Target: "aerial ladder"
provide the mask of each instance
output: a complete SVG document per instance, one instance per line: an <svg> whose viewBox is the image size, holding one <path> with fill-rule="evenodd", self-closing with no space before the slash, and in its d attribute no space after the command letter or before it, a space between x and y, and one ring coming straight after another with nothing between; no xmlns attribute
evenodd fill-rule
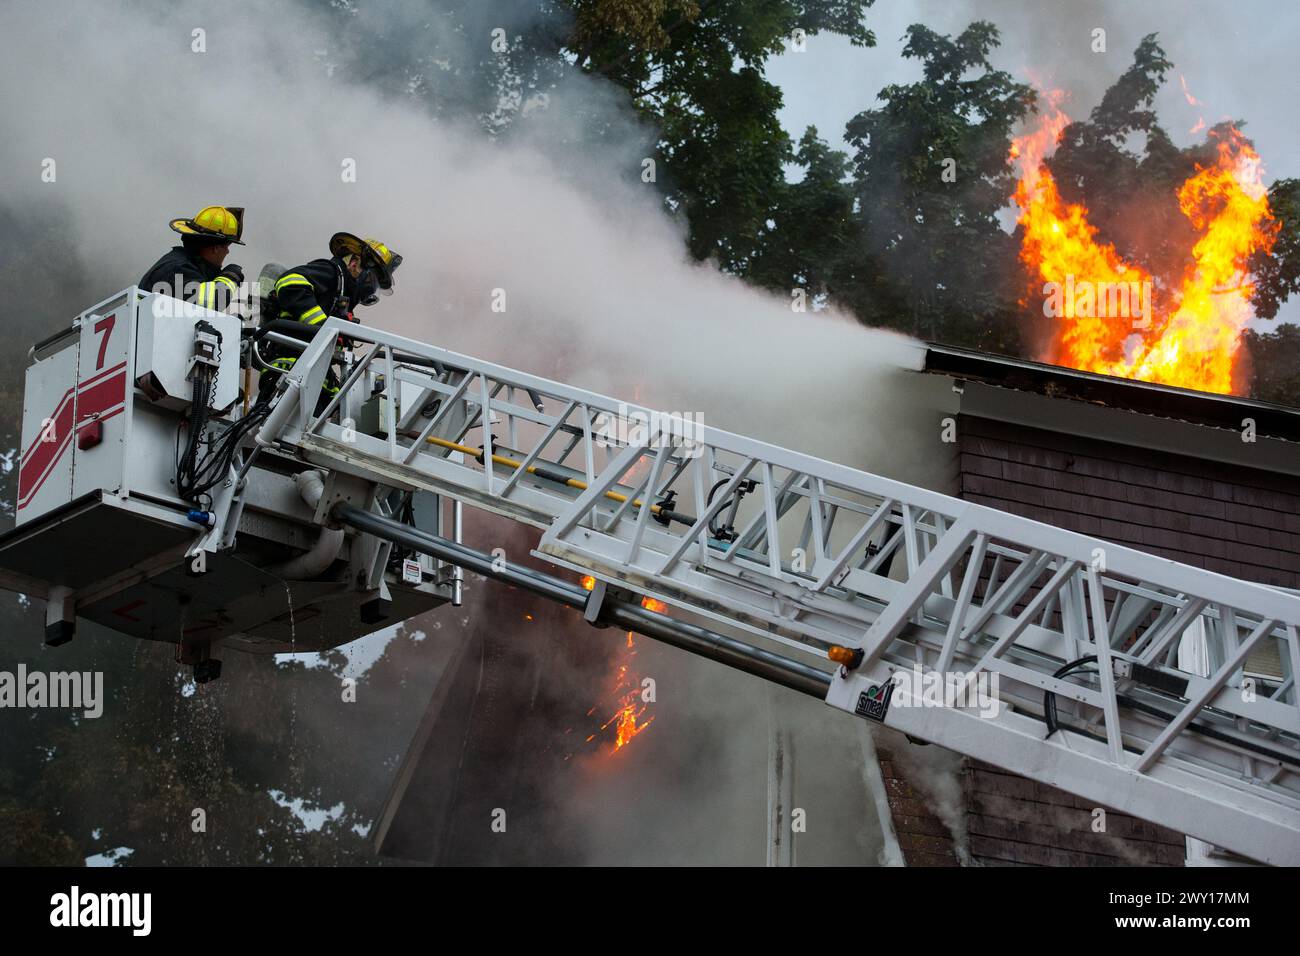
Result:
<svg viewBox="0 0 1300 956"><path fill-rule="evenodd" d="M592 625L631 630L822 700L836 708L1269 864L1300 864L1300 595L1192 567L710 427L687 415L661 413L335 317L312 329L283 322L240 328L239 321L130 288L79 317L71 330L34 348L28 375L22 468L41 445L67 441L74 455L67 487L41 501L36 474L20 478L19 525L0 541L0 582L47 600L47 642L67 640L80 616L135 636L177 643L179 660L209 668L213 647L288 650L284 605L332 607L317 643L341 642L457 599L465 569L574 608ZM66 571L98 557L47 559L71 544L87 500L114 519L169 531L95 574ZM218 482L196 502L132 471L158 455L173 473L184 421L209 433L208 449L232 447ZM468 506L539 530L534 556L555 569L549 574L464 542L460 515ZM79 437L109 410L134 407L126 465L86 478L96 448ZM269 402L252 405L228 389L268 344L300 355ZM1284 679L1267 683L1248 673L1247 658L1269 644L1283 663ZM176 631L174 602L150 618L151 608L168 600L203 604L202 628ZM118 361L123 393L83 402ZM76 406L64 425L46 415L62 387ZM218 370L206 416L198 409L205 362ZM106 315L126 330L121 343L101 338ZM648 596L671 607L667 614L643 606ZM332 365L341 384L323 393Z"/></svg>

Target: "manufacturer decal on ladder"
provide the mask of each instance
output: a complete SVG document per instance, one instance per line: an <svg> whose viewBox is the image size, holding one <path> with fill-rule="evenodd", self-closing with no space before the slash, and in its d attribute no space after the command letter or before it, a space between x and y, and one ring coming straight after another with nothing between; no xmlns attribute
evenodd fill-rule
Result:
<svg viewBox="0 0 1300 956"><path fill-rule="evenodd" d="M856 715L883 723L887 714L894 689L892 678L881 685L874 685L859 695L854 711Z"/></svg>

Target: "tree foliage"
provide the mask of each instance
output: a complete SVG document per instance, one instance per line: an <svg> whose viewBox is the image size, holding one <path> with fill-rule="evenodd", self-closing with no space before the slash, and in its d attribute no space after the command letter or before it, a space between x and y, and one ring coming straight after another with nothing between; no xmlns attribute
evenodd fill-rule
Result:
<svg viewBox="0 0 1300 956"><path fill-rule="evenodd" d="M645 123L665 208L687 221L689 250L696 259L713 259L724 269L743 275L757 251L795 149L777 117L782 104L781 90L765 78L766 62L798 38L834 32L865 48L876 42L863 17L874 0L551 0L470 5L432 0L425 7L353 2L332 6L327 14L340 46L332 53L364 80L394 94L419 99L435 116L474 115L489 134L506 137L526 121L527 105L557 90L572 68L620 87L630 112ZM603 119L593 115L584 136L599 138Z"/></svg>
<svg viewBox="0 0 1300 956"><path fill-rule="evenodd" d="M340 43L331 54L371 85L424 102L435 116L476 116L485 131L503 142L547 115L526 107L562 87L575 70L607 81L640 123L666 210L683 220L690 254L772 290L806 289L816 303L838 305L868 324L897 328L920 336L1011 354L1033 353L1038 337L1021 314L1024 285L1017 234L1009 232L1014 173L1007 156L1014 127L1036 109L1035 92L989 62L1000 36L994 24L980 21L949 37L918 24L908 28L903 55L921 65L921 79L880 90L878 104L855 115L846 126L851 156L834 149L811 128L796 143L778 121L782 92L766 78L766 64L798 34L836 33L865 48L876 42L864 19L872 0L506 0L477 6L437 0L394 7L369 0L339 0L325 9ZM1068 125L1049 164L1066 200L1085 204L1101 239L1157 277L1157 307L1167 307L1196 236L1177 204L1178 186L1214 157L1228 123L1212 127L1200 144L1179 149L1158 121L1153 101L1174 67L1154 34L1142 38L1129 65L1087 118ZM1300 186L1284 179L1270 189L1270 203L1281 226L1273 250L1252 257L1256 314L1268 319L1300 285ZM627 126L594 109L577 136L626 140Z"/></svg>
<svg viewBox="0 0 1300 956"><path fill-rule="evenodd" d="M1268 251L1260 250L1252 258L1250 265L1256 284L1253 302L1256 316L1265 319L1275 318L1282 303L1295 293L1300 292L1300 179L1288 178L1278 180L1269 188L1268 199L1270 209L1279 226L1272 248ZM1293 400L1300 404L1300 389L1296 390Z"/></svg>
<svg viewBox="0 0 1300 956"><path fill-rule="evenodd" d="M880 92L881 107L861 112L847 123L847 139L855 150L852 167L856 240L838 267L835 299L869 324L899 328L919 335L1004 351L1014 347L1014 304L1017 288L1008 273L1017 253L998 217L1015 185L1008 155L1012 128L1036 102L1032 89L992 66L988 56L998 42L998 32L991 23L977 21L956 37L943 36L917 24L908 29L904 55L921 62L924 78L916 83L890 85Z"/></svg>
<svg viewBox="0 0 1300 956"><path fill-rule="evenodd" d="M1300 407L1300 326L1287 323L1270 332L1245 331L1243 344L1250 363L1251 396L1260 400Z"/></svg>
<svg viewBox="0 0 1300 956"><path fill-rule="evenodd" d="M854 194L849 177L849 158L819 138L817 129L810 126L799 142L793 163L804 171L800 180L780 182L774 191L770 218L759 235L758 250L743 274L751 281L786 295L798 287L807 291L818 306L838 296L841 264L852 259L859 237L853 216Z"/></svg>
<svg viewBox="0 0 1300 956"><path fill-rule="evenodd" d="M1213 148L1207 145L1180 151L1161 127L1151 105L1172 66L1153 34L1140 41L1132 64L1108 90L1087 120L1074 121L1062 133L1056 151L1046 162L1067 202L1084 204L1089 209L1089 220L1099 231L1101 239L1114 245L1121 256L1157 276L1180 273L1194 238L1190 223L1178 208L1177 188L1196 171L1196 164L1214 161Z"/></svg>
<svg viewBox="0 0 1300 956"><path fill-rule="evenodd" d="M846 35L855 46L874 46L875 38L862 19L872 0L662 0L645 5L622 0L574 0L575 28L567 44L580 68L604 77L626 89L637 110L658 129L657 155L667 207L689 220L688 249L697 259L714 258L725 270L747 274L784 184L784 166L794 158L793 147L777 116L782 104L781 92L764 75L765 61L784 50L800 30L808 37L824 31Z"/></svg>

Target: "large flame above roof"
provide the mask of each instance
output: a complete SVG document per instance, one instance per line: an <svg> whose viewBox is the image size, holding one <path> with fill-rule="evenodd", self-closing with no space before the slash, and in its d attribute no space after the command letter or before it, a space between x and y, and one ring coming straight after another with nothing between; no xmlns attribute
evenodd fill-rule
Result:
<svg viewBox="0 0 1300 956"><path fill-rule="evenodd" d="M1166 288L1139 266L1124 260L1112 245L1099 241L1086 206L1065 202L1043 161L1070 119L1060 108L1060 92L1045 94L1048 107L1038 127L1014 141L1010 154L1021 170L1015 197L1023 233L1020 258L1042 284L1044 310L1057 324L1046 361L1082 370L1217 393L1232 393L1242 332L1253 315L1250 300L1254 286L1243 264L1255 250L1270 248L1278 227L1269 210L1259 156L1237 130L1231 128L1217 143L1215 163L1197 169L1178 189L1178 205L1198 235L1176 287Z"/></svg>

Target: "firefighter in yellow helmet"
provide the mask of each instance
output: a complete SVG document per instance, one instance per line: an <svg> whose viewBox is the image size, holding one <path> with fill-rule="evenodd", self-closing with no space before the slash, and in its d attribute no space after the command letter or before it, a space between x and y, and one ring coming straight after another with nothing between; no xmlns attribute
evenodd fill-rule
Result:
<svg viewBox="0 0 1300 956"><path fill-rule="evenodd" d="M271 318L287 319L314 326L323 323L327 317L334 316L357 322L354 311L357 306L376 304L380 294L392 294L393 274L403 258L377 239L362 239L350 233L338 232L329 241L330 258L321 258L287 270L275 281ZM293 367L297 354L271 353L276 356L267 360L273 369L287 371ZM329 396L338 390L339 380L332 369L322 389ZM260 388L263 392L279 376L264 376Z"/></svg>
<svg viewBox="0 0 1300 956"><path fill-rule="evenodd" d="M315 259L304 265L287 270L274 284L280 317L316 326L332 315L356 322L353 311L357 305L374 305L380 292L391 293L394 273L402 258L377 239L363 240L349 233L339 232L332 237L329 244L331 259Z"/></svg>
<svg viewBox="0 0 1300 956"><path fill-rule="evenodd" d="M174 247L149 269L138 284L141 289L160 293L218 311L227 309L244 277L239 265L225 263L231 244L242 244L244 213L243 207L208 206L191 218L180 218L170 221L170 228L181 235L182 245Z"/></svg>

